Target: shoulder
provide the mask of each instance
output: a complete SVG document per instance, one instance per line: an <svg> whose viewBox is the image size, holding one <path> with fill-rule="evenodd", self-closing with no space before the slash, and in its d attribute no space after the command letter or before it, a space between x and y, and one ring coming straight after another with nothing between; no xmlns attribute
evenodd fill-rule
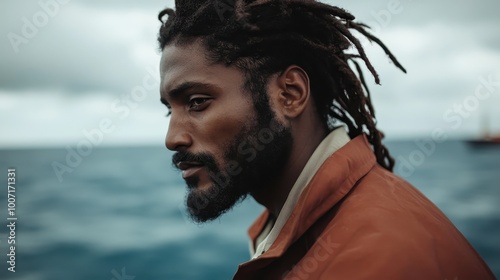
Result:
<svg viewBox="0 0 500 280"><path fill-rule="evenodd" d="M452 279L458 275L467 275L487 273L484 263L467 241L440 210L428 199L408 182L377 165L361 179L356 184L343 200L332 208L328 223L317 235L316 241L304 258L318 264L316 279L324 279L321 277L328 275L325 279L329 279L333 276L339 279L371 279L375 276L387 279L434 279L438 277Z"/></svg>

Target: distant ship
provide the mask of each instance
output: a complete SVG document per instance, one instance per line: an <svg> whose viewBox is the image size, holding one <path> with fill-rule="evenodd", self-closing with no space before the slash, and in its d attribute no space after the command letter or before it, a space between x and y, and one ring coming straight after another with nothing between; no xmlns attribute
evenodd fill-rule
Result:
<svg viewBox="0 0 500 280"><path fill-rule="evenodd" d="M471 139L465 141L470 145L474 147L491 146L499 146L500 148L500 136L489 136L485 137L477 139Z"/></svg>
<svg viewBox="0 0 500 280"><path fill-rule="evenodd" d="M480 138L466 140L466 143L473 147L485 147L496 146L500 147L500 135L491 135L489 131L489 118L485 115L483 115L483 119L482 123L483 129L483 136Z"/></svg>

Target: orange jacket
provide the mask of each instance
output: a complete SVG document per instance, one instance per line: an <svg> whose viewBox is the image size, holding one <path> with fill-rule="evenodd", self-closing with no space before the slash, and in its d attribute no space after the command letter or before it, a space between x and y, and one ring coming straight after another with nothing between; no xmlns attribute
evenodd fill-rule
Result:
<svg viewBox="0 0 500 280"><path fill-rule="evenodd" d="M373 153L365 136L358 136L328 158L323 164L303 192L290 217L269 250L260 256L239 266L233 279L353 279L419 279L459 280L466 279L496 279L483 260L463 236L440 210L421 193L407 182L377 164ZM249 229L248 233L254 242L266 223L269 213L265 211Z"/></svg>

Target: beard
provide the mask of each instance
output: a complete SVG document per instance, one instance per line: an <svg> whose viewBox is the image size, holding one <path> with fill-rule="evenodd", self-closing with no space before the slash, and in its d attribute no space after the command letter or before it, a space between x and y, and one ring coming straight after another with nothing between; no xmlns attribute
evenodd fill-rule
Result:
<svg viewBox="0 0 500 280"><path fill-rule="evenodd" d="M177 152L173 157L173 162L186 161L199 162L207 169L212 182L211 186L202 190L198 188L199 177L194 176L185 179L188 186L188 193L186 197L186 204L189 216L194 222L201 223L213 220L225 213L242 200L250 193L268 186L281 172L288 160L291 152L293 140L290 129L277 120L269 105L264 106L260 105L258 109L257 119L247 126L243 127L230 142L224 152L224 162L221 166L216 162L215 157L208 153L193 154L183 151Z"/></svg>

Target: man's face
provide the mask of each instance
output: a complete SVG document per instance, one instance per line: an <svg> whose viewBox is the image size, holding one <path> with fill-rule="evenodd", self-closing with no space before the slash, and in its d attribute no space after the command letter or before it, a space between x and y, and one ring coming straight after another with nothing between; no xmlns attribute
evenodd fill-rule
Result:
<svg viewBox="0 0 500 280"><path fill-rule="evenodd" d="M161 100L170 108L171 116L166 141L167 148L176 152L173 157L173 164L182 171L182 175L188 186L188 192L186 202L190 216L197 222L203 222L217 218L254 190L270 185L287 161L291 151L292 141L290 130L274 117L274 113L269 106L258 106L258 113L252 100L251 93L244 90L245 76L239 69L218 64L212 64L207 61L205 48L198 41L185 45L167 45L162 53L161 66Z"/></svg>

